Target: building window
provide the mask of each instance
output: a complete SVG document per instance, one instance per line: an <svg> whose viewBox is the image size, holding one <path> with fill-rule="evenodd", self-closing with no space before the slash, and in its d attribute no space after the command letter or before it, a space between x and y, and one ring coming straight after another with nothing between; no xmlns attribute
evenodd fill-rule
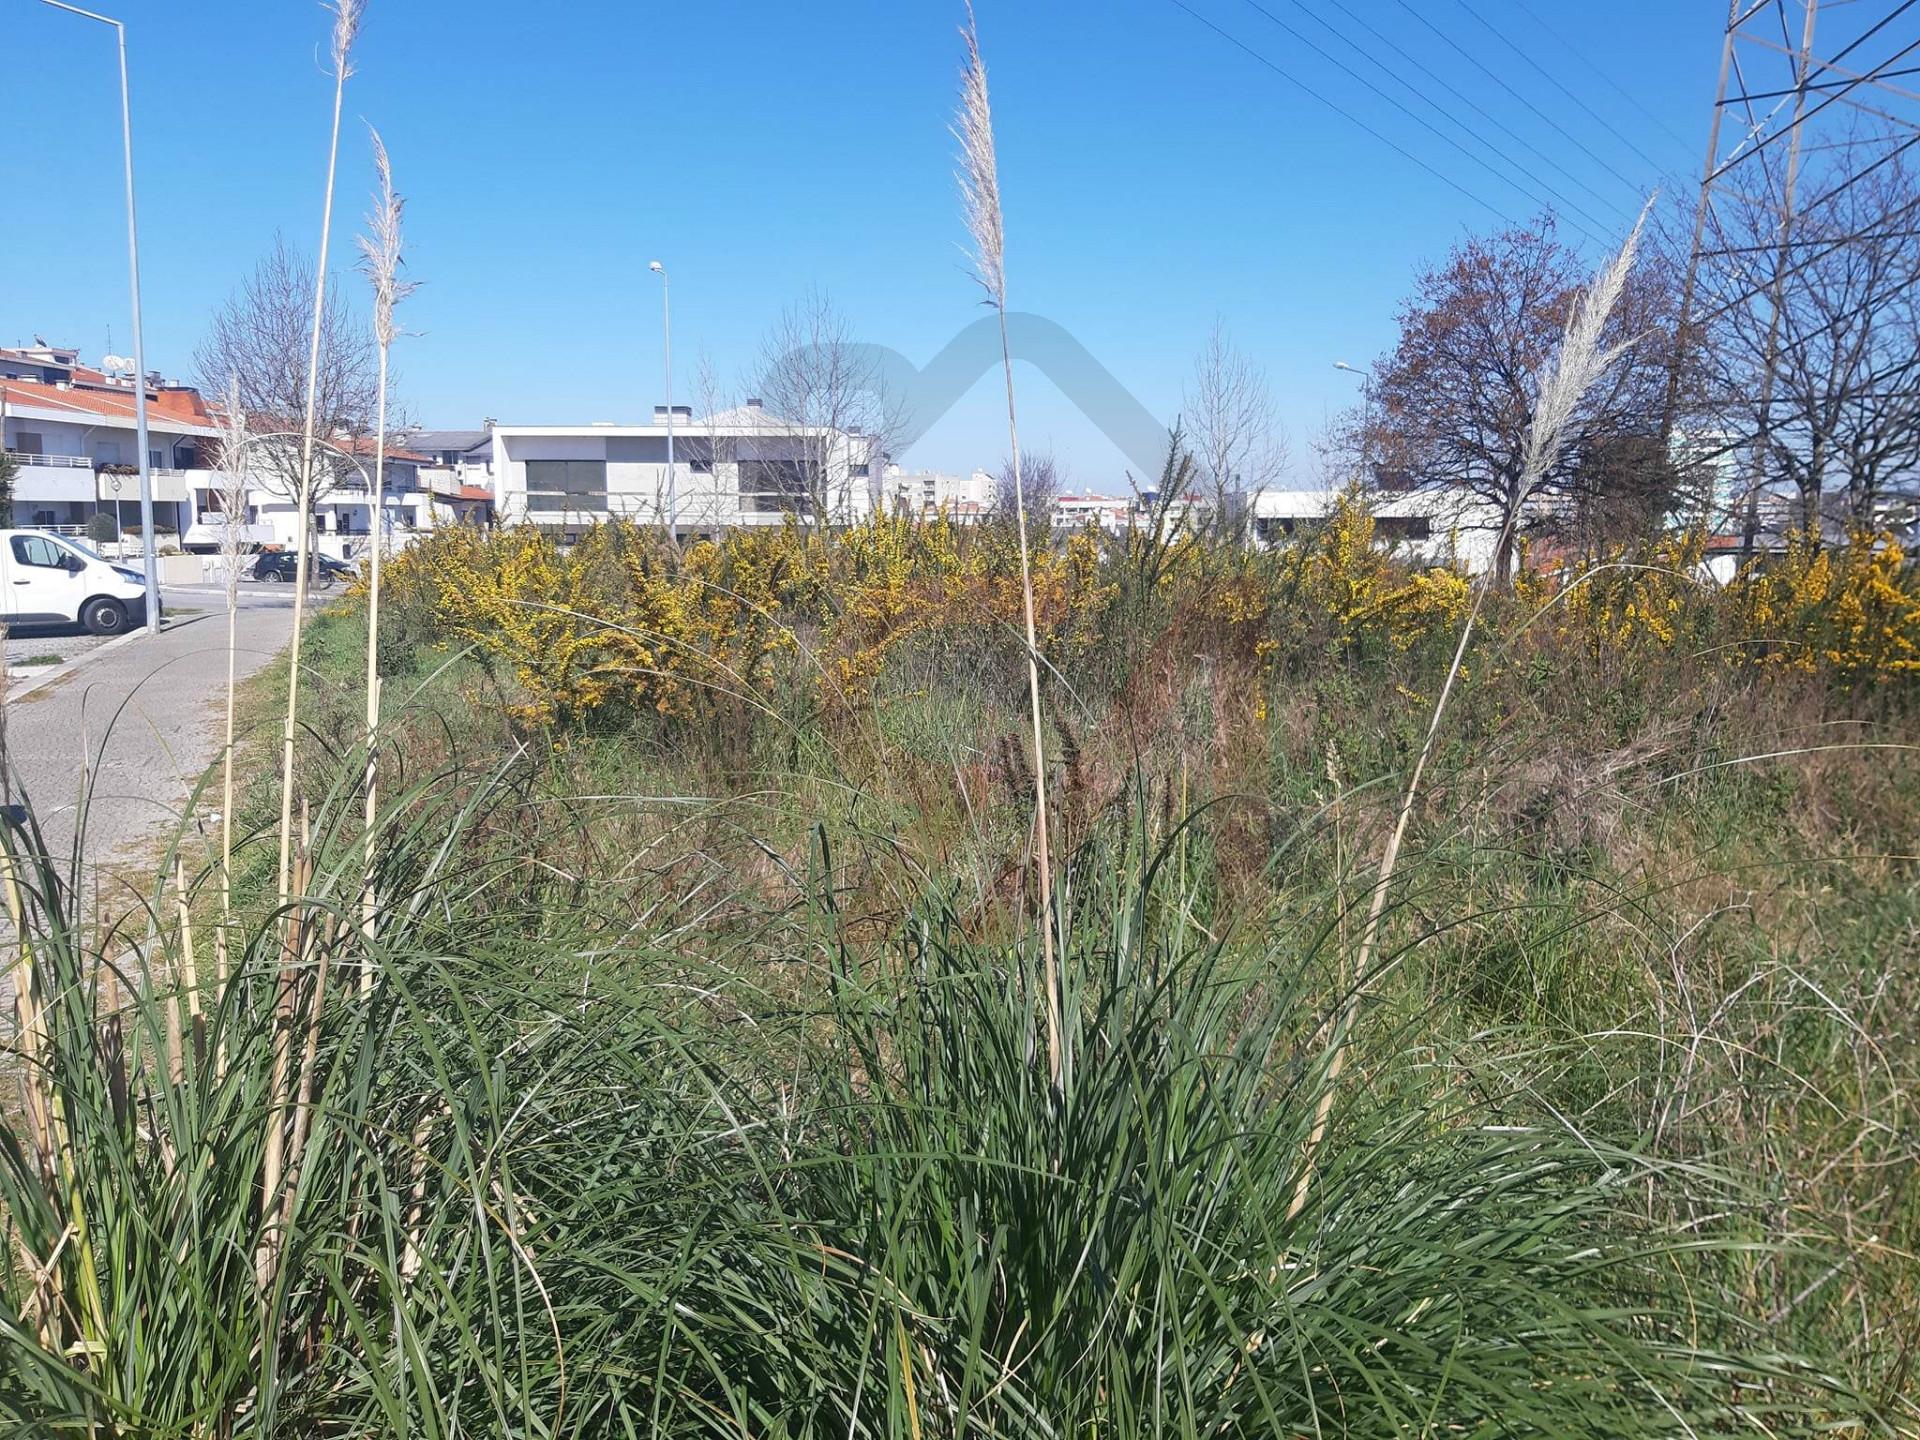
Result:
<svg viewBox="0 0 1920 1440"><path fill-rule="evenodd" d="M742 460L740 464L739 495L742 509L751 513L799 512L808 494L803 468L798 462L786 460Z"/></svg>
<svg viewBox="0 0 1920 1440"><path fill-rule="evenodd" d="M864 462L850 465L850 474L855 478L869 478L870 472L870 465Z"/></svg>
<svg viewBox="0 0 1920 1440"><path fill-rule="evenodd" d="M12 448L15 452L26 455L37 456L44 454L44 440L41 432L16 431L14 444Z"/></svg>
<svg viewBox="0 0 1920 1440"><path fill-rule="evenodd" d="M1431 525L1429 517L1422 516L1404 517L1380 517L1376 520L1377 534L1382 540L1425 540L1431 538Z"/></svg>
<svg viewBox="0 0 1920 1440"><path fill-rule="evenodd" d="M603 510L607 508L606 462L602 460L528 460L525 465L528 512L553 512Z"/></svg>

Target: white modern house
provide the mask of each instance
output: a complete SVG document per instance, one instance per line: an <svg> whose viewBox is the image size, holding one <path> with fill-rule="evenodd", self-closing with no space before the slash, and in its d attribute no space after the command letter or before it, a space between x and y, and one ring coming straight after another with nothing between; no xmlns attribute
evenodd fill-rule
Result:
<svg viewBox="0 0 1920 1440"><path fill-rule="evenodd" d="M537 524L569 542L594 524L618 517L692 538L742 526L779 525L792 515L809 522L820 512L830 526L854 524L876 512L886 457L876 437L786 421L767 412L756 399L739 407L696 419L688 407L656 407L650 424L494 425L491 458L495 508L502 524ZM672 433L673 465L668 464L668 433Z"/></svg>
<svg viewBox="0 0 1920 1440"><path fill-rule="evenodd" d="M1420 564L1457 566L1469 574L1478 574L1493 565L1500 522L1498 510L1464 491L1425 488L1408 490L1374 490L1361 493L1374 522L1374 542ZM1263 546L1274 546L1325 521L1342 492L1324 489L1265 489L1255 495L1249 508L1254 542Z"/></svg>

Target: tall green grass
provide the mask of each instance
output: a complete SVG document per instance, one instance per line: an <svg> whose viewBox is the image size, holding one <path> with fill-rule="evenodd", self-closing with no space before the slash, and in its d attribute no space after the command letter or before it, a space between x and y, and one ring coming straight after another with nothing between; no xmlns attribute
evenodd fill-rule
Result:
<svg viewBox="0 0 1920 1440"><path fill-rule="evenodd" d="M271 903L272 806L238 842L259 903L240 906L227 984L191 966L162 869L147 910L108 933L86 923L28 819L5 829L44 1040L22 1080L55 1117L50 1147L11 1109L0 1126L0 1184L13 1260L0 1293L0 1414L27 1434L164 1437L319 1435L1269 1435L1805 1433L1836 1420L1872 1423L1865 1401L1774 1347L1712 1260L1757 1238L1728 1222L1679 1231L1646 1218L1650 1186L1738 1215L1746 1199L1703 1167L1675 1171L1566 1127L1509 1122L1495 1072L1464 1053L1409 1044L1406 1061L1353 1086L1319 1155L1309 1205L1289 1216L1332 1046L1331 925L1223 940L1199 925L1178 835L1148 843L1144 814L1103 828L1072 857L1057 939L1070 965L1058 1086L1032 999L1043 950L1031 929L983 940L935 888L883 932L841 908L845 859L822 829L757 969L715 960L680 926L637 927L612 943L566 875L533 882L499 815L525 802L510 769L418 777L382 811L379 924L362 929L361 758L345 753L315 803L291 912ZM263 1204L260 1177L276 1126L289 1153L284 1185ZM300 1074L311 1038L311 1085L275 1082L276 1057Z"/></svg>

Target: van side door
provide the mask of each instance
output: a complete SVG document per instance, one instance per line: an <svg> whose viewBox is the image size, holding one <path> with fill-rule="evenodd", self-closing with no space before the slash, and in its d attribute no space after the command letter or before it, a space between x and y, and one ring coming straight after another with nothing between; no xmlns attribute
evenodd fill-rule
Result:
<svg viewBox="0 0 1920 1440"><path fill-rule="evenodd" d="M68 564L72 552L45 535L16 531L8 538L6 586L9 620L20 623L74 623L78 618L80 602L84 597L84 583Z"/></svg>

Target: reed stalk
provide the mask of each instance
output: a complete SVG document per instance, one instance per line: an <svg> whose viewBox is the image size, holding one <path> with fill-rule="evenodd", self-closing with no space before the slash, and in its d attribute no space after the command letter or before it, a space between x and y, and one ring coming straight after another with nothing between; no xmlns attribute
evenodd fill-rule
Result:
<svg viewBox="0 0 1920 1440"><path fill-rule="evenodd" d="M236 517L246 514L248 421L241 407L237 380L230 377L220 423L221 428L219 493L224 522L220 552L224 561L227 614L226 659L226 684L222 754L222 790L220 846L221 924L215 935L216 995L225 994L229 971L229 934L232 924L232 867L234 791L234 753L237 687L237 624L241 538L236 530Z"/></svg>
<svg viewBox="0 0 1920 1440"><path fill-rule="evenodd" d="M283 908L290 894L296 717L300 675L301 645L310 578L311 522L317 395L327 284L327 271L345 81L352 72L350 57L365 0L335 0L331 56L335 81L320 243L317 257L301 442L301 466L296 505L300 536L296 565L292 636L289 647L288 686L282 738L278 874L278 897Z"/></svg>
<svg viewBox="0 0 1920 1440"><path fill-rule="evenodd" d="M1575 299L1561 345L1540 376L1518 493L1522 502L1511 507L1494 550L1504 552L1523 504L1557 461L1576 428L1576 416L1583 398L1638 337L1608 347L1602 344L1603 331L1630 274L1648 209L1644 208L1618 254ZM1496 570L1489 566L1478 579L1447 670L1396 813L1369 896L1367 913L1335 1029L1334 1045L1316 1105L1298 1180L1287 1211L1290 1220L1305 1207L1312 1185L1316 1156L1324 1141L1339 1081L1351 1050L1351 1037L1377 951L1379 929L1398 860L1424 775Z"/></svg>
<svg viewBox="0 0 1920 1440"><path fill-rule="evenodd" d="M310 948L311 922L304 905L287 915L282 937L281 961L274 987L271 1070L267 1101L267 1124L261 1173L261 1229L256 1258L256 1285L264 1308L274 1280L285 1239L282 1205L287 1156L287 1119L293 1092L293 1047L300 975ZM295 862L293 877L302 901L311 884L311 862L303 847Z"/></svg>
<svg viewBox="0 0 1920 1440"><path fill-rule="evenodd" d="M384 508L387 423L391 348L397 333L393 311L415 285L400 279L403 199L394 190L389 155L377 130L370 130L378 182L374 208L369 217L369 234L359 238L363 268L374 289L374 329L379 353L373 545L370 562L366 657L366 750L364 780L363 882L361 900L361 926L368 940L373 936L378 910L374 884L378 774L378 736L381 695L378 668L382 562L386 541ZM363 957L360 973L362 994L372 989L371 955Z"/></svg>
<svg viewBox="0 0 1920 1440"><path fill-rule="evenodd" d="M1059 970L1054 939L1054 913L1044 729L1028 523L1014 384L1007 327L1004 224L987 77L979 46L976 20L969 0L962 35L967 53L962 78L962 101L952 130L961 145L961 165L957 176L971 241L974 275L997 314L1015 501L1033 749L1035 805L1035 858L1039 882L1048 1069L1056 1092L1062 1088L1065 1063Z"/></svg>

